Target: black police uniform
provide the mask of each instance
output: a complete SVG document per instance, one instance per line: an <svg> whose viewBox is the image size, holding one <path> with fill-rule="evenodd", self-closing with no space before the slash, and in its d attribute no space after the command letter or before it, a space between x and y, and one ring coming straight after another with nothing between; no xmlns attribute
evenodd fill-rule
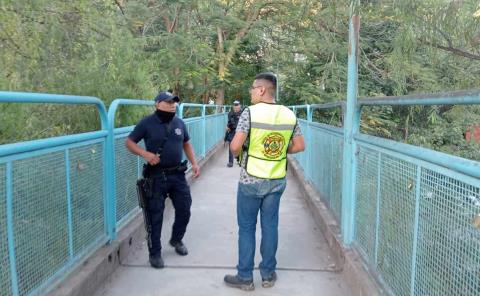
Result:
<svg viewBox="0 0 480 296"><path fill-rule="evenodd" d="M224 140L230 142L233 140L235 133L242 111L236 112L235 113L232 109L228 114L228 118L227 127L231 130L226 133L225 138ZM229 164L233 164L233 155L229 148Z"/></svg>
<svg viewBox="0 0 480 296"><path fill-rule="evenodd" d="M180 165L182 161L183 149L183 144L190 140L189 135L184 122L177 117L173 117L169 129L168 126L169 122L155 113L142 119L136 126L128 137L136 143L144 139L146 150L153 153L157 153L164 139L168 128L169 131L168 136L165 141L160 158L160 163L155 166L149 166L148 169L147 177L152 179L151 189L152 193L148 200L147 208L149 219L149 224L147 238L150 257L161 256L161 243L160 239L163 220L163 213L165 205L165 199L169 196L175 209L175 218L172 230L171 242L173 245L183 239L190 216L190 210L192 201L189 187L183 171L173 169Z"/></svg>

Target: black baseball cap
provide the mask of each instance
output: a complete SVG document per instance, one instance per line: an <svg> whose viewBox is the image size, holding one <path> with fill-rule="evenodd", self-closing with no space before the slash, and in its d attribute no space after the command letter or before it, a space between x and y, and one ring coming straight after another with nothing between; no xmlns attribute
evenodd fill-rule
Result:
<svg viewBox="0 0 480 296"><path fill-rule="evenodd" d="M176 96L169 92L161 92L155 97L155 101L156 103L164 101L172 100L176 102L179 102L180 100L178 96Z"/></svg>
<svg viewBox="0 0 480 296"><path fill-rule="evenodd" d="M240 105L240 102L237 100L236 99L233 103L233 105L238 106L236 105Z"/></svg>

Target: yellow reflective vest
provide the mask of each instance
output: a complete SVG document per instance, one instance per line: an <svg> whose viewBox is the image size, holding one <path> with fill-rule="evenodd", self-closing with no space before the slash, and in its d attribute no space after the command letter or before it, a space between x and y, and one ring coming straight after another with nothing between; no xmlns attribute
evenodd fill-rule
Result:
<svg viewBox="0 0 480 296"><path fill-rule="evenodd" d="M249 107L250 115L250 120L249 143L247 154L246 170L249 175L266 179L277 179L284 178L286 174L287 158L287 150L297 121L294 113L285 106L265 103L259 103Z"/></svg>

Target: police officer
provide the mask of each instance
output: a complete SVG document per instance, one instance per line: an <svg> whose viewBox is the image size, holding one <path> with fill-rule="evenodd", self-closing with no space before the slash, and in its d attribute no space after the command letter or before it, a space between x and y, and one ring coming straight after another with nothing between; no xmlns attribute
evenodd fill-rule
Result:
<svg viewBox="0 0 480 296"><path fill-rule="evenodd" d="M161 256L161 241L160 241L165 200L168 196L171 200L176 213L169 244L175 248L177 254L184 256L189 253L182 241L190 218L191 197L190 190L185 177L186 163L182 163L182 150L191 163L192 167L193 177L197 178L200 174L200 170L196 161L193 148L189 141L190 138L184 122L179 118L175 116L176 106L180 98L168 92L160 92L155 99L156 112L142 119L126 139L126 146L131 152L144 158L147 163L144 175L149 181L150 188L145 213L148 219L146 219L147 239L150 265L155 268L164 268L164 263ZM136 144L143 139L147 150Z"/></svg>
<svg viewBox="0 0 480 296"><path fill-rule="evenodd" d="M235 100L233 103L233 107L232 109L228 114L228 121L227 123L225 141L227 142L231 142L235 134L235 130L236 130L240 115L241 115L241 106L239 101ZM233 155L230 149L229 150L229 156L228 160L227 167L232 167L233 165Z"/></svg>
<svg viewBox="0 0 480 296"><path fill-rule="evenodd" d="M276 268L276 254L278 243L278 227L280 198L286 187L287 153L296 153L305 150L304 139L294 113L286 107L275 103L276 81L276 76L271 73L263 73L256 76L250 90L252 106L245 108L240 117L235 135L230 145L232 153L236 156L241 154L241 170L237 193L237 219L239 230L239 237L238 241L239 257L237 268L237 274L224 276L224 281L229 286L246 290L254 290L253 275L255 248L255 234L258 214L260 211L261 231L261 238L260 251L262 259L259 268L262 279L262 287L272 287L277 279Z"/></svg>

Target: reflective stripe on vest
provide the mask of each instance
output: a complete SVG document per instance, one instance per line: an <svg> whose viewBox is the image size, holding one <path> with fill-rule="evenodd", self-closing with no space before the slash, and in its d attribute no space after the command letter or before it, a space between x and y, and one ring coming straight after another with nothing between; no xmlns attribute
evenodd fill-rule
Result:
<svg viewBox="0 0 480 296"><path fill-rule="evenodd" d="M266 179L279 179L285 177L287 161L286 157L288 147L296 122L296 118L293 112L285 106L264 103L260 103L249 107L251 124L250 125L248 155L246 166L246 170L249 175Z"/></svg>

